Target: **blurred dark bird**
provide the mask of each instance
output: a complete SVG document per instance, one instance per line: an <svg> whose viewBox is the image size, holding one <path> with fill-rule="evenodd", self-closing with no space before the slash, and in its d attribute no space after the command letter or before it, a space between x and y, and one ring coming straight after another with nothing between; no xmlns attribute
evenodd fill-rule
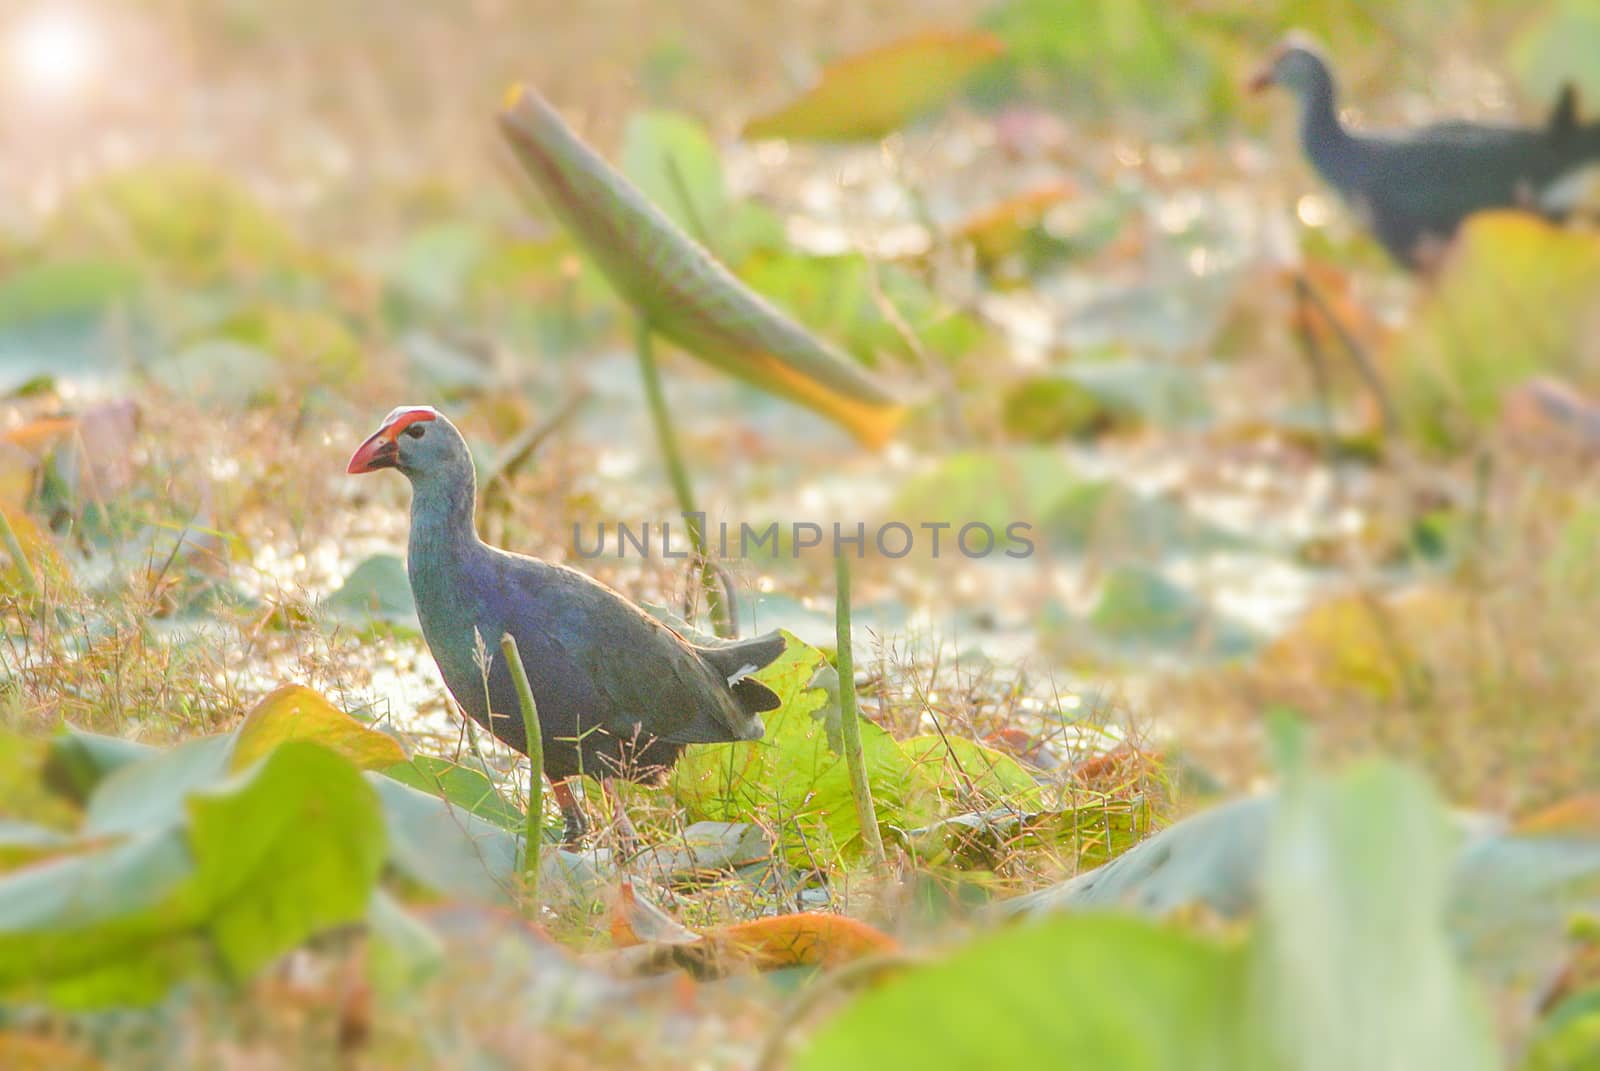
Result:
<svg viewBox="0 0 1600 1071"><path fill-rule="evenodd" d="M1250 82L1253 90L1282 85L1299 99L1301 145L1316 171L1356 210L1394 260L1413 271L1431 267L1465 218L1477 210L1520 209L1557 222L1565 218L1581 198L1581 171L1600 162L1600 122L1580 122L1575 89L1565 86L1545 125L1524 127L1451 120L1407 131L1365 134L1349 131L1339 119L1336 81L1317 47L1304 37L1291 34Z"/></svg>
<svg viewBox="0 0 1600 1071"><path fill-rule="evenodd" d="M474 525L476 468L459 430L432 407L400 407L391 412L352 457L346 470L355 475L393 467L413 486L407 569L424 638L456 703L474 720L517 751L528 752L521 710L499 643L504 633L514 636L536 700L545 770L562 810L568 843L583 837L588 823L566 780L585 773L598 778L611 796L611 779L655 779L676 761L686 744L757 740L765 732L759 713L779 707L779 696L749 675L780 656L786 643L778 632L714 647L696 645L640 609L618 592L574 570L492 547L479 540ZM631 825L618 805L617 822L631 840Z"/></svg>

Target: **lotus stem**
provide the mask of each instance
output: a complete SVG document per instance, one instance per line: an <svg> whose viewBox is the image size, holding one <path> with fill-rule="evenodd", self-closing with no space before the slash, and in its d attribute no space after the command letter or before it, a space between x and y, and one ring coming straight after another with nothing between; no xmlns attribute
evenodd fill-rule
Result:
<svg viewBox="0 0 1600 1071"><path fill-rule="evenodd" d="M528 913L537 911L540 853L543 831L543 766L542 739L535 700L514 636L504 633L499 644L507 664L518 699L525 733L526 751L531 765L525 821L525 847L522 871L527 894Z"/></svg>
<svg viewBox="0 0 1600 1071"><path fill-rule="evenodd" d="M4 510L0 508L0 538L3 542L6 550L13 560L18 576L21 589L30 598L37 598L40 592L36 575Z"/></svg>
<svg viewBox="0 0 1600 1071"><path fill-rule="evenodd" d="M729 600L725 599L715 566L708 554L701 515L695 506L692 485L681 455L666 404L653 348L653 333L649 322L641 317L637 323L636 350L647 401L657 433L661 454L677 499L680 511L684 515L692 548L699 564L700 581L704 591L714 631L720 637L729 638L736 634Z"/></svg>
<svg viewBox="0 0 1600 1071"><path fill-rule="evenodd" d="M836 552L836 661L838 677L841 735L856 813L869 860L875 868L882 869L887 861L864 759L854 678L850 600L850 568L848 558Z"/></svg>

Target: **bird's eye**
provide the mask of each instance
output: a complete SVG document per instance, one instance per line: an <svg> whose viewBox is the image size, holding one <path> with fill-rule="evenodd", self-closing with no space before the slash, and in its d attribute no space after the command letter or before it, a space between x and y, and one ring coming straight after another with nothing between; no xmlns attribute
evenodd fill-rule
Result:
<svg viewBox="0 0 1600 1071"><path fill-rule="evenodd" d="M412 438L421 439L424 435L426 430L424 425L420 423L416 423L411 425L404 429L404 434Z"/></svg>

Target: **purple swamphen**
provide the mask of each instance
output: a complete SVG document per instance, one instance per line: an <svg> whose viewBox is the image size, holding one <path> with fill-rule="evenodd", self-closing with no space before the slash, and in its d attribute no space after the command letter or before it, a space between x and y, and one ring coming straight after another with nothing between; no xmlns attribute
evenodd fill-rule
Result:
<svg viewBox="0 0 1600 1071"><path fill-rule="evenodd" d="M765 731L759 714L780 706L779 696L748 674L776 660L786 645L779 632L717 646L694 644L607 586L571 569L489 546L478 538L474 525L476 473L467 445L454 425L430 406L395 408L353 455L346 470L353 475L391 468L405 475L413 487L407 567L422 633L451 694L466 714L512 748L527 753L524 727L510 672L499 655L502 634L514 635L536 700L545 769L564 816L566 841L577 841L588 829L584 814L565 781L584 772L599 778L609 791L611 778L638 780L657 777L676 761L685 744L759 740ZM617 807L618 824L631 836L625 814Z"/></svg>
<svg viewBox="0 0 1600 1071"><path fill-rule="evenodd" d="M1558 222L1572 209L1568 180L1585 167L1600 163L1600 122L1584 124L1578 120L1575 92L1565 89L1545 125L1529 127L1457 121L1441 122L1412 130L1363 134L1347 129L1339 118L1336 82L1318 47L1297 33L1284 41L1250 82L1253 89L1282 85L1299 99L1301 145L1318 174L1353 207L1397 263L1414 270L1429 268L1468 215L1486 209L1520 209Z"/></svg>

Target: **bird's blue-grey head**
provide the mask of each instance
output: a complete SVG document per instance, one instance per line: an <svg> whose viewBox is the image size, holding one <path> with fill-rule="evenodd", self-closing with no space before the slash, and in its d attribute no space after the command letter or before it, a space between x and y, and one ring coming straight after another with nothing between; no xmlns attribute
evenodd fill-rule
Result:
<svg viewBox="0 0 1600 1071"><path fill-rule="evenodd" d="M411 543L413 552L429 553L439 548L471 545L476 539L473 527L475 471L468 445L453 424L434 408L427 406L400 406L388 413L378 429L356 450L347 467L347 473L358 474L393 468L405 475L413 486Z"/></svg>
<svg viewBox="0 0 1600 1071"><path fill-rule="evenodd" d="M466 443L454 425L431 406L400 406L391 411L372 435L358 448L347 466L347 473L358 474L393 467L418 486L441 479L451 482L471 481L472 459Z"/></svg>
<svg viewBox="0 0 1600 1071"><path fill-rule="evenodd" d="M1283 86L1304 102L1331 97L1334 89L1332 74L1320 50L1311 39L1301 34L1290 34L1274 51L1267 61L1251 78L1249 85L1252 90L1260 91L1274 85Z"/></svg>

